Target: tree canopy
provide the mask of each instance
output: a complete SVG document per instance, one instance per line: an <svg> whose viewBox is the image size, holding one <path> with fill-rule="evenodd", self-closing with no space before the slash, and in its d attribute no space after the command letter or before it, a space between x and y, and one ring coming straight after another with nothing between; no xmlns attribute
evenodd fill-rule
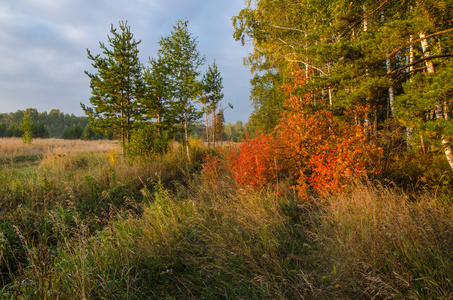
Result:
<svg viewBox="0 0 453 300"><path fill-rule="evenodd" d="M451 76L453 26L452 21L453 2L447 0L437 1L384 1L380 0L346 1L307 1L259 0L253 2L248 0L246 6L233 20L235 30L234 37L243 43L253 43L254 49L245 62L256 74L252 81L252 98L255 108L252 119L259 127L269 130L266 116L279 120L285 97L281 97L280 86L291 83L294 70L304 69L307 83L292 92L301 95L310 94L310 101L303 105L318 109L331 110L337 113L354 109L358 106L367 107L364 118L354 120L372 129L371 138L376 140L383 125L395 119L406 128L408 142L416 145L418 136L422 135L443 151L453 168L450 143L453 124L450 120L452 105L451 96L452 90L450 84L439 84Z"/></svg>
<svg viewBox="0 0 453 300"><path fill-rule="evenodd" d="M87 71L85 73L90 77L90 86L92 90L92 96L90 100L92 107L88 107L81 103L82 108L89 118L92 123L92 127L101 131L107 134L112 133L118 136L123 144L129 140L134 127L134 123L140 120L139 102L142 97L143 92L142 73L142 68L138 58L138 46L141 41L135 41L129 27L126 22L119 22L119 30L112 25L110 31L112 36L108 36L109 47L102 43L99 44L103 54L93 55L87 49L88 57L92 62L92 66L98 73L92 74Z"/></svg>

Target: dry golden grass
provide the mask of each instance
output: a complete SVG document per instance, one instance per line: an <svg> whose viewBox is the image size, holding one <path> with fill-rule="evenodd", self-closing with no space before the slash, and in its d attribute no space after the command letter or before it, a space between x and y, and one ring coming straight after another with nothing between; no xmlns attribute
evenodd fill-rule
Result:
<svg viewBox="0 0 453 300"><path fill-rule="evenodd" d="M352 286L359 287L359 294L378 295L385 295L387 299L451 299L453 286L450 279L453 275L453 257L451 253L453 242L453 210L451 205L444 203L431 194L421 193L411 199L408 194L398 190L381 187L359 185L349 194L329 197L323 201L316 199L322 208L323 212L317 236L326 249L326 259L339 275L336 279L339 286Z"/></svg>
<svg viewBox="0 0 453 300"><path fill-rule="evenodd" d="M113 149L116 151L121 151L119 143L116 141L102 140L93 141L75 140L51 139L42 139L38 138L33 140L31 144L26 144L19 138L0 138L0 157L7 158L18 156L38 155L42 155L46 153L61 152L65 153L68 152L106 152Z"/></svg>
<svg viewBox="0 0 453 300"><path fill-rule="evenodd" d="M453 271L453 210L450 197L422 193L415 195L369 183L352 187L349 193L300 200L288 182L258 190L239 187L226 177L212 181L187 171L184 152L178 143L173 143L170 153L147 160L123 160L118 142L102 141L34 140L31 145L24 145L20 139L1 139L0 144L0 157L40 154L39 163L30 167L13 163L0 165L0 206L3 213L0 217L0 288L0 299L98 299L399 299L451 299ZM200 141L190 140L193 162L201 161L207 150Z"/></svg>

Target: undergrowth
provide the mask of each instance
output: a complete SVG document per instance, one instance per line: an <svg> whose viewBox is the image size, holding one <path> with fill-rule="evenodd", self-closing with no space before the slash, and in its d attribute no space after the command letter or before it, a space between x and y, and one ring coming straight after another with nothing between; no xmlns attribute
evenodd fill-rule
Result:
<svg viewBox="0 0 453 300"><path fill-rule="evenodd" d="M0 180L2 213L0 217L1 299L451 299L453 271L453 226L451 200L446 192L440 196L428 191L416 195L376 183L354 184L341 194L300 198L290 177L258 188L238 184L231 176L211 166L209 174L200 174L202 160L206 153L215 158L215 152L192 140L192 163L186 163L182 150L174 146L167 155L144 162L125 161L115 150L85 153L80 152L56 151L46 153L39 164L23 167L7 164L1 164Z"/></svg>

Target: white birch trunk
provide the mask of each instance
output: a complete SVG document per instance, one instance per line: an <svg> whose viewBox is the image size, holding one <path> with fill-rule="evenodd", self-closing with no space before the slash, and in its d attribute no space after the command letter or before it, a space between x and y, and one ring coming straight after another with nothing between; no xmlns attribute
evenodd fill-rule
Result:
<svg viewBox="0 0 453 300"><path fill-rule="evenodd" d="M412 43L413 39L413 35L410 35L409 39L409 43L410 43L408 56L406 60L406 64L409 65L407 72L409 72L409 81L412 82L412 76L413 68L414 70L413 64L415 60L414 48ZM412 137L413 128L409 127L406 127L406 137L407 147L408 149L412 148L410 141L411 135Z"/></svg>
<svg viewBox="0 0 453 300"><path fill-rule="evenodd" d="M393 118L394 116L394 100L395 98L394 87L392 84L388 89L389 98L390 114L390 118ZM386 64L387 74L390 74L392 70L391 65L391 60L389 55L386 59ZM383 10L381 12L381 22L384 23L385 21L385 14Z"/></svg>
<svg viewBox="0 0 453 300"><path fill-rule="evenodd" d="M329 105L332 106L333 104L332 89L329 85L328 89L329 101ZM331 75L331 71L330 62L327 67L328 67L328 76L330 77Z"/></svg>
<svg viewBox="0 0 453 300"><path fill-rule="evenodd" d="M364 127L365 131L365 135L369 136L369 131L370 121L368 115L368 110L365 114ZM364 28L364 32L367 32L368 30L368 22L366 10L366 6L364 3L363 7L364 19L363 23ZM366 70L366 77L370 76L369 75L369 72L367 68ZM366 101L368 104L368 100L369 100L367 97Z"/></svg>
<svg viewBox="0 0 453 300"><path fill-rule="evenodd" d="M453 151L450 140L444 135L442 135L442 140L441 140L444 152L451 169L453 169ZM426 34L424 33L420 33L421 43L422 48L424 57L429 58L431 55L428 40L425 38ZM436 103L435 112L436 119L444 119L442 108L442 103ZM426 66L428 74L432 74L435 72L434 63L429 59L425 61Z"/></svg>
<svg viewBox="0 0 453 300"><path fill-rule="evenodd" d="M395 98L394 87L395 86L391 85L388 90L389 94L389 101L391 118L395 117L394 116L394 100ZM390 74L392 69L391 68L391 61L389 57L386 60L387 74Z"/></svg>

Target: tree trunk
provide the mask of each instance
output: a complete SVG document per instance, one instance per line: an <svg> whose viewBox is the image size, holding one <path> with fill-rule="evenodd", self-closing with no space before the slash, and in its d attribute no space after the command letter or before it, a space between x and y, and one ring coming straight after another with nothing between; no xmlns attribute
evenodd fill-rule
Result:
<svg viewBox="0 0 453 300"><path fill-rule="evenodd" d="M216 121L216 109L214 106L213 113L213 145L215 148L216 136L216 124L217 126Z"/></svg>
<svg viewBox="0 0 453 300"><path fill-rule="evenodd" d="M158 136L161 136L162 134L161 122L162 120L161 121L162 117L161 114L160 107L159 108L157 113L158 127ZM160 106L161 100L162 102L161 97L158 97L158 101L159 105Z"/></svg>
<svg viewBox="0 0 453 300"><path fill-rule="evenodd" d="M331 86L329 86L328 89L329 101L329 105L331 106L333 105L332 90ZM331 70L330 63L326 66L328 66L328 75L330 79L331 74Z"/></svg>
<svg viewBox="0 0 453 300"><path fill-rule="evenodd" d="M121 116L120 129L121 140L123 152L123 158L126 158L126 153L124 147L125 143L124 120L124 103L122 99L120 104L121 108L120 107L121 112ZM123 96L123 91L121 91L121 99Z"/></svg>
<svg viewBox="0 0 453 300"><path fill-rule="evenodd" d="M410 75L409 81L411 82L412 80L412 76L413 68L414 70L413 64L415 60L414 47L412 43L413 37L414 36L410 35L409 40L410 45L409 48L409 54L406 60L409 67L408 71ZM406 135L407 143L407 147L409 150L412 146L410 143L410 139L412 135L413 130L414 129L410 127L406 127Z"/></svg>
<svg viewBox="0 0 453 300"><path fill-rule="evenodd" d="M425 58L429 58L431 55L429 46L428 39L425 38L426 34L427 33L422 32L419 36L420 36L422 49L423 50L423 54ZM434 73L435 71L433 62L431 60L427 59L425 62L428 74L429 73Z"/></svg>
<svg viewBox="0 0 453 300"><path fill-rule="evenodd" d="M395 86L391 85L388 90L389 96L389 101L391 118L395 117L394 116L394 97L395 99L394 87ZM391 61L389 56L386 60L387 74L390 74L392 70L391 65Z"/></svg>
<svg viewBox="0 0 453 300"><path fill-rule="evenodd" d="M393 83L388 89L389 99L390 113L390 117L393 118L394 116L394 100L395 96ZM389 55L387 55L386 62L387 73L388 75L390 74L392 70L391 63L391 59ZM385 23L385 14L383 10L381 10L381 22L384 23Z"/></svg>
<svg viewBox="0 0 453 300"><path fill-rule="evenodd" d="M368 117L368 107L366 113L365 111L364 127L365 135L369 136L369 131L370 121ZM364 12L363 28L364 32L367 32L368 30L368 22L366 10L366 6L367 5L363 4L363 14ZM366 77L370 76L369 75L369 71L367 67L366 69ZM369 100L367 97L366 100L367 105ZM371 139L370 140L371 142Z"/></svg>
<svg viewBox="0 0 453 300"><path fill-rule="evenodd" d="M453 150L451 144L450 139L443 135L441 140L444 152L444 153L451 168L453 171ZM424 33L420 33L421 43L422 48L424 57L428 59L431 55L428 40L424 37L427 35L423 32ZM435 115L436 119L444 119L444 115L442 109L442 103L437 102L435 109ZM425 62L428 74L433 74L435 71L434 65L431 60L427 59Z"/></svg>
<svg viewBox="0 0 453 300"><path fill-rule="evenodd" d="M206 103L204 103L204 109L203 107L205 115L206 132L206 139L208 147L210 147L209 130L208 117L208 113L206 107Z"/></svg>
<svg viewBox="0 0 453 300"><path fill-rule="evenodd" d="M190 158L189 146L188 135L188 119L186 111L184 114L184 136L186 151L188 161L190 164L191 159Z"/></svg>

